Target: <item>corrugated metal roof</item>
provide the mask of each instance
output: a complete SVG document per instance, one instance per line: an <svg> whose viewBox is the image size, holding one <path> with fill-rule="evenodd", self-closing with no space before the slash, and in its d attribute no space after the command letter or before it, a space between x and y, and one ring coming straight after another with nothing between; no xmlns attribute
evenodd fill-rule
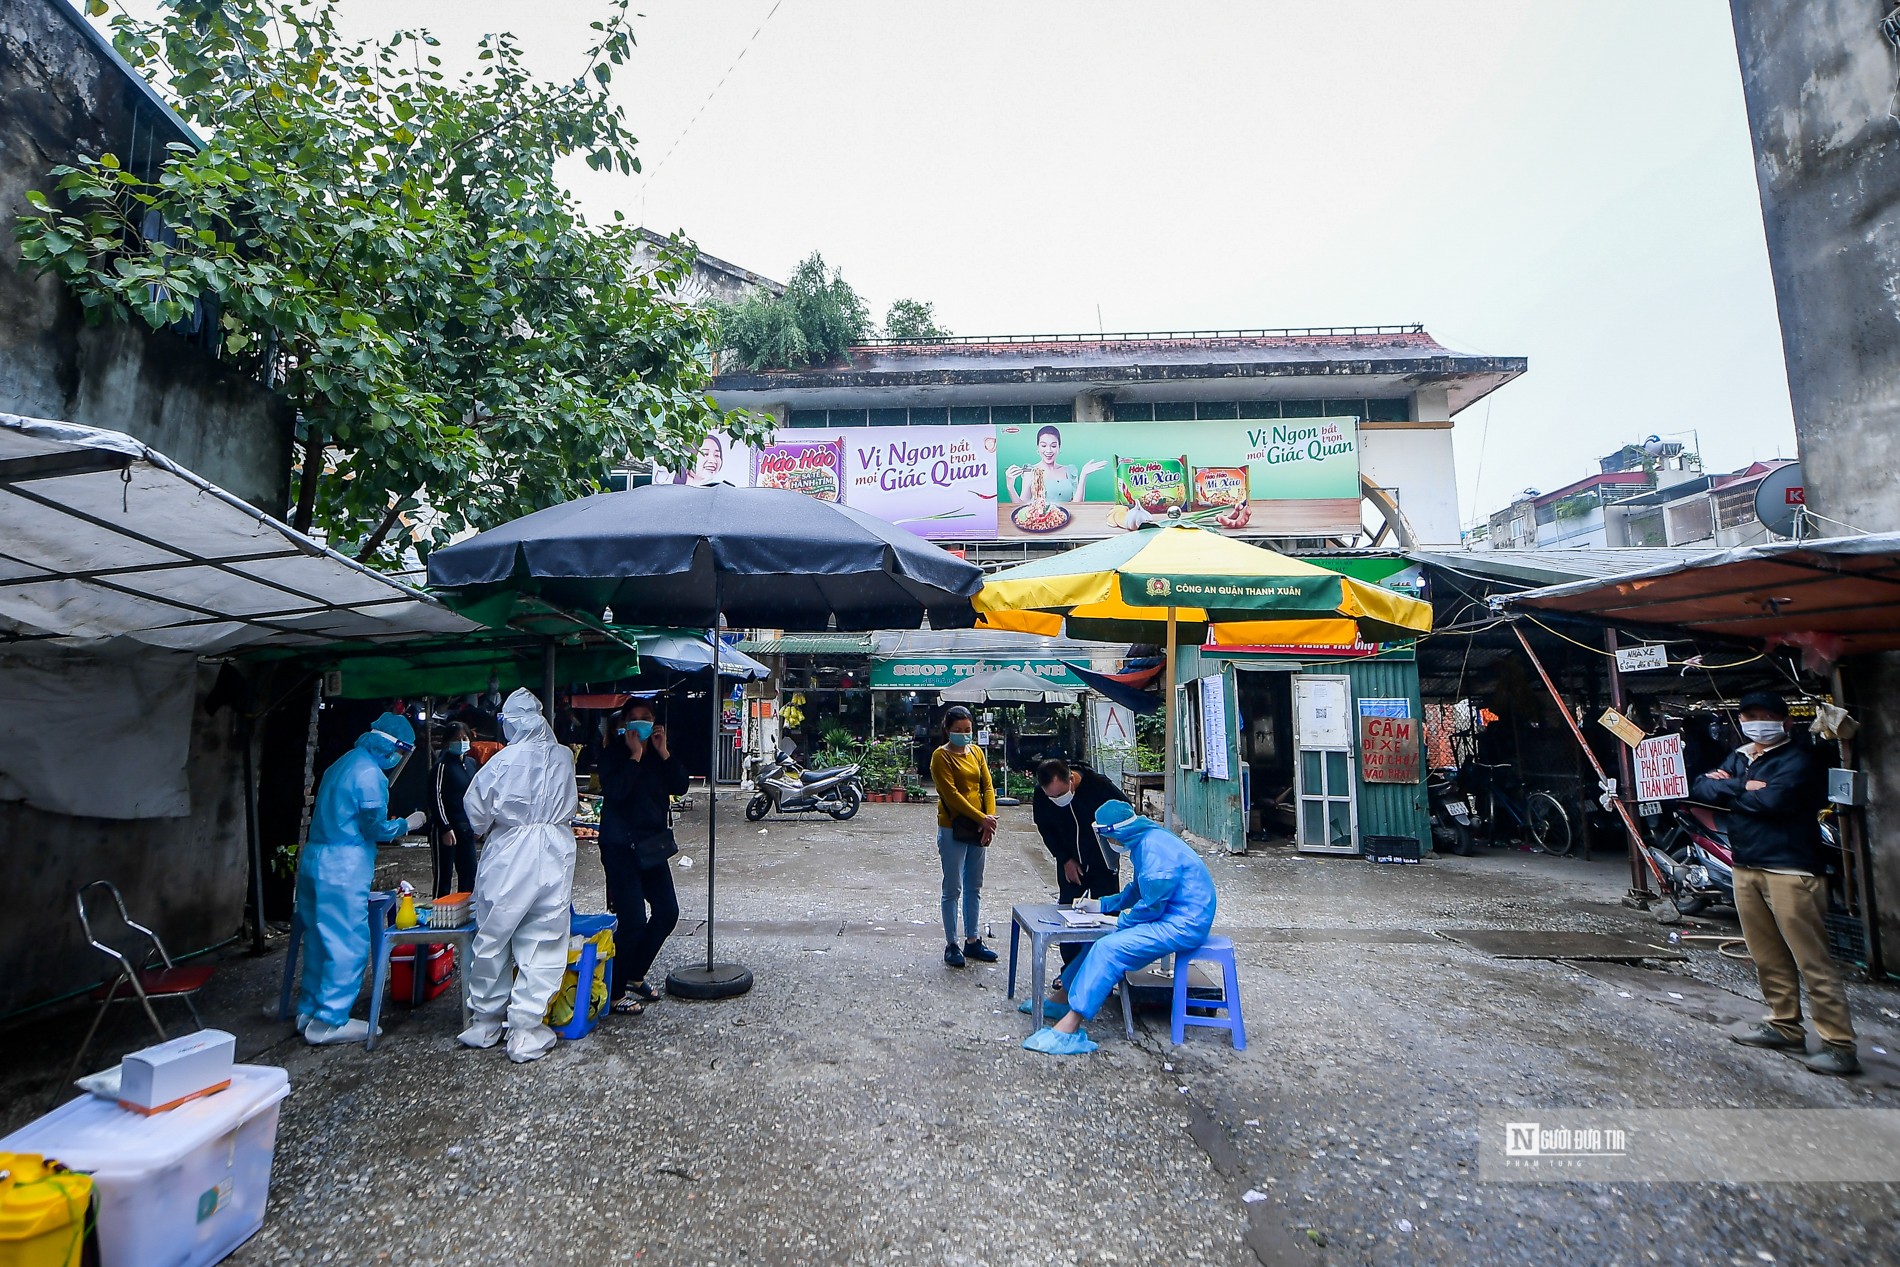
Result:
<svg viewBox="0 0 1900 1267"><path fill-rule="evenodd" d="M1406 552L1406 558L1486 581L1531 586L1557 585L1691 563L1721 552L1713 547L1591 547L1587 548L1466 551L1415 550Z"/></svg>
<svg viewBox="0 0 1900 1267"><path fill-rule="evenodd" d="M1127 653L1128 644L1090 641L998 630L971 629L967 630L930 630L886 631L875 634L876 654L882 657L913 655L1010 655L1091 660L1096 657L1121 657Z"/></svg>
<svg viewBox="0 0 1900 1267"><path fill-rule="evenodd" d="M815 634L811 635L795 635L761 641L741 641L737 648L748 655L815 654L872 655L876 646L874 636L869 634Z"/></svg>

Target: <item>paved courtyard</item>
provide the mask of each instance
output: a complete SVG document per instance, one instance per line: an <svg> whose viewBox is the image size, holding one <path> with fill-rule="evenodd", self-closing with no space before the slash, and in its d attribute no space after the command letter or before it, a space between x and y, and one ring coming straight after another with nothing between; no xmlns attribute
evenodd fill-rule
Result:
<svg viewBox="0 0 1900 1267"><path fill-rule="evenodd" d="M259 1012L274 997L283 957L227 956L208 996L208 1021L238 1033L240 1057L289 1069L269 1221L233 1263L993 1264L1824 1263L1896 1261L1900 1192L1890 1185L1498 1184L1476 1176L1480 1114L1565 1109L1900 1107L1900 1071L1873 1051L1900 1036L1900 991L1852 987L1871 1072L1857 1081L1824 1081L1781 1056L1733 1047L1722 1027L1757 1014L1747 967L1698 949L1685 964L1652 969L1491 958L1437 933L1458 928L1562 929L1658 936L1650 917L1620 906L1624 865L1509 853L1394 868L1273 851L1210 860L1223 903L1218 927L1238 943L1250 1046L1240 1053L1206 1030L1171 1048L1163 1013L1143 1013L1135 1043L1123 1040L1113 1005L1092 1028L1103 1049L1085 1060L1055 1060L1019 1050L1029 1022L1006 1001L1004 966L943 966L931 808L871 805L850 825L809 819L750 824L721 812L719 952L757 973L752 994L720 1003L663 1002L528 1066L458 1048L452 995L412 1013L392 1008L381 1047L311 1050ZM10 1033L0 1129L34 1116L84 1027L71 1013ZM1022 809L1008 809L987 869L986 915L1005 954L1011 902L1049 900L1054 872ZM679 826L687 848L675 872L687 916L660 969L703 954L704 798ZM576 888L579 909L604 910L599 858L583 845ZM124 1008L107 1035L115 1053L142 1041ZM388 849L383 860L419 877L425 851Z"/></svg>

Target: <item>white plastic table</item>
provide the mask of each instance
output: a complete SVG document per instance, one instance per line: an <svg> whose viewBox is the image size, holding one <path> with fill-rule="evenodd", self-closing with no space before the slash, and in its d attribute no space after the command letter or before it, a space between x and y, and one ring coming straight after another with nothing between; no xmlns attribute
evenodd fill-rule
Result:
<svg viewBox="0 0 1900 1267"><path fill-rule="evenodd" d="M1031 941L1031 1013L1032 1027L1039 1028L1048 1023L1043 1015L1046 993L1048 947L1053 944L1075 943L1088 944L1099 940L1115 930L1112 926L1094 927L1074 927L1065 923L1060 914L1061 907L1053 903L1017 905L1013 907L1009 961L1009 998L1015 998L1019 943L1022 933L1027 932ZM1134 1038L1131 995L1125 978L1118 983L1126 1038Z"/></svg>

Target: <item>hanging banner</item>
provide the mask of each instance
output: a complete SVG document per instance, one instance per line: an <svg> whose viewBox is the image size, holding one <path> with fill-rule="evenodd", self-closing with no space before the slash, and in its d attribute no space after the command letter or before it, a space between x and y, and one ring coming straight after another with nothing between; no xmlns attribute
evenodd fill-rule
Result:
<svg viewBox="0 0 1900 1267"><path fill-rule="evenodd" d="M1629 673L1664 669L1668 668L1667 648L1660 644L1647 644L1616 649L1615 657L1619 671Z"/></svg>
<svg viewBox="0 0 1900 1267"><path fill-rule="evenodd" d="M996 428L996 459L1000 468L998 538L1098 538L1122 532L1177 509L1186 518L1241 535L1323 535L1360 531L1359 440L1355 417L1301 419L1004 425Z"/></svg>
<svg viewBox="0 0 1900 1267"><path fill-rule="evenodd" d="M1598 722L1632 748L1636 747L1646 738L1646 732L1614 708L1605 710Z"/></svg>
<svg viewBox="0 0 1900 1267"><path fill-rule="evenodd" d="M785 488L862 511L928 539L995 540L997 474L993 428L982 426L877 427L779 431L771 443L755 447L733 443L724 435L711 435L702 443L692 469L678 472L656 469L655 481L698 486L713 484Z"/></svg>

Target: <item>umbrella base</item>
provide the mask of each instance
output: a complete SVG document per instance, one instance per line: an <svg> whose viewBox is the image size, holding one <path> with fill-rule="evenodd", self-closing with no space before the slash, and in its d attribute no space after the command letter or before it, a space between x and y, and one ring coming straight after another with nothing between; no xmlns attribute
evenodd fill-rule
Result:
<svg viewBox="0 0 1900 1267"><path fill-rule="evenodd" d="M748 992L755 982L752 972L744 966L728 963L714 963L681 968L669 973L666 982L667 993L676 997L695 1000L710 1000L734 997Z"/></svg>

